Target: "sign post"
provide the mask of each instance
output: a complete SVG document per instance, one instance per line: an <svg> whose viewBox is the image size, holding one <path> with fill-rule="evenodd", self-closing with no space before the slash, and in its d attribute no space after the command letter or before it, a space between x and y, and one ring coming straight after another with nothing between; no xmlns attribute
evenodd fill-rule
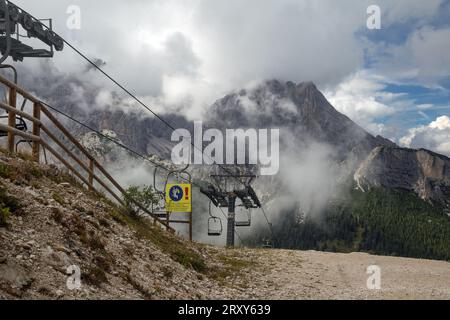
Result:
<svg viewBox="0 0 450 320"><path fill-rule="evenodd" d="M192 184L166 184L165 196L166 210L169 213L177 212L182 213L189 213L189 237L192 242Z"/></svg>

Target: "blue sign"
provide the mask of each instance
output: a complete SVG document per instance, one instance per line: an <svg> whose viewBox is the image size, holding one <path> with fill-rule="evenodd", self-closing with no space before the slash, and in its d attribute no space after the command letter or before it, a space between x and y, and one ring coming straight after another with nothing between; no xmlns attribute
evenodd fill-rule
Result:
<svg viewBox="0 0 450 320"><path fill-rule="evenodd" d="M183 199L183 191L181 187L179 186L175 186L171 187L169 192L169 196L172 201L177 202Z"/></svg>

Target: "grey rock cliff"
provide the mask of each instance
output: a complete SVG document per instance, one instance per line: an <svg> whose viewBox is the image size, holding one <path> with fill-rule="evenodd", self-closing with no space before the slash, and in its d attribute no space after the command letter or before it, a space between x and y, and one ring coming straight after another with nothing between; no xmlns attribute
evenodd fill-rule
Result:
<svg viewBox="0 0 450 320"><path fill-rule="evenodd" d="M424 149L417 150L394 147L376 147L362 163L354 175L354 179L362 190L366 190L371 187L379 187L401 189L412 191L425 200L431 200L450 205L450 159L446 157Z"/></svg>

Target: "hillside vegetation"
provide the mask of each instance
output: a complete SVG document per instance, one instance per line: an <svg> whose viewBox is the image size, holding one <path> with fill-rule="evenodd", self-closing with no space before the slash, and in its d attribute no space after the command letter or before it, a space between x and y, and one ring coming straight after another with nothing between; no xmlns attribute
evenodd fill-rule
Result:
<svg viewBox="0 0 450 320"><path fill-rule="evenodd" d="M367 192L362 192L353 188L349 192L348 196L343 199L333 201L321 216L312 218L306 218L303 223L298 223L293 214L286 214L286 218L277 229L278 246L294 249L312 249L336 252L343 252L362 251L377 254L431 259L450 260L450 217L444 213L443 208L422 200L412 193L406 191L389 189L373 189Z"/></svg>

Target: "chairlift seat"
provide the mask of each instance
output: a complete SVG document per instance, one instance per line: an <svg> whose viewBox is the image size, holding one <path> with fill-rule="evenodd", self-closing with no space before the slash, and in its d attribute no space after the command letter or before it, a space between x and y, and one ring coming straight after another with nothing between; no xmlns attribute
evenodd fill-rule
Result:
<svg viewBox="0 0 450 320"><path fill-rule="evenodd" d="M213 216L208 219L208 236L221 236L223 231L223 227L221 219ZM216 224L215 226L213 225Z"/></svg>
<svg viewBox="0 0 450 320"><path fill-rule="evenodd" d="M166 212L168 211L155 211L153 212L154 216L156 216L158 218L163 219L167 218L168 213Z"/></svg>
<svg viewBox="0 0 450 320"><path fill-rule="evenodd" d="M235 224L236 227L249 227L251 226L251 222L249 221L236 221Z"/></svg>
<svg viewBox="0 0 450 320"><path fill-rule="evenodd" d="M248 210L247 215L247 220L239 221L235 221L235 226L238 227L251 227L251 221L252 217L251 214L251 210ZM246 207L245 204L244 206Z"/></svg>
<svg viewBox="0 0 450 320"><path fill-rule="evenodd" d="M15 130L16 129L23 132L24 132L28 131L28 127L26 123L22 117L16 116ZM0 137L4 137L8 136L8 132L6 131L0 131ZM8 117L8 115L2 115L4 116L0 116L0 119L7 119Z"/></svg>

